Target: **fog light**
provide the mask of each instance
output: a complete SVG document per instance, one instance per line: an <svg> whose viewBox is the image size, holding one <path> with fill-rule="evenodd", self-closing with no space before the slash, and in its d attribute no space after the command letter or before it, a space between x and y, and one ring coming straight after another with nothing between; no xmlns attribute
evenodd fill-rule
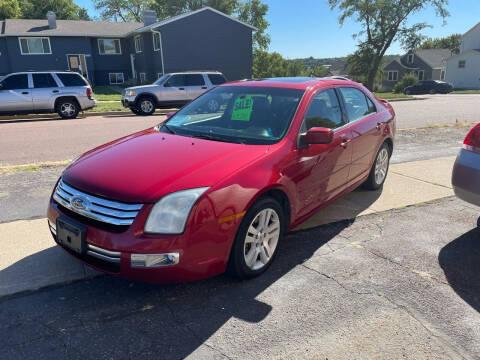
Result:
<svg viewBox="0 0 480 360"><path fill-rule="evenodd" d="M179 253L167 253L163 254L131 254L131 267L138 268L144 268L163 267L170 266L178 264L179 260Z"/></svg>
<svg viewBox="0 0 480 360"><path fill-rule="evenodd" d="M55 225L48 220L48 224L51 232L55 235L56 235L56 225Z"/></svg>

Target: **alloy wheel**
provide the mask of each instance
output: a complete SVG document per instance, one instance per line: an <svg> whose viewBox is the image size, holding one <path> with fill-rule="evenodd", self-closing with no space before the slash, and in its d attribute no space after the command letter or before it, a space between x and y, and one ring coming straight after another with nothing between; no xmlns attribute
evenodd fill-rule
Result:
<svg viewBox="0 0 480 360"><path fill-rule="evenodd" d="M382 184L386 176L388 168L389 156L388 151L384 146L379 153L376 160L375 169L375 181L378 185Z"/></svg>
<svg viewBox="0 0 480 360"><path fill-rule="evenodd" d="M267 208L260 211L254 218L248 228L244 243L244 259L248 268L252 270L259 270L269 263L275 252L279 240L281 227L279 216L275 210L270 208Z"/></svg>
<svg viewBox="0 0 480 360"><path fill-rule="evenodd" d="M74 115L76 110L75 105L74 105L70 103L63 103L61 106L60 110L62 114L68 117L72 116Z"/></svg>
<svg viewBox="0 0 480 360"><path fill-rule="evenodd" d="M143 113L150 113L152 112L154 108L153 104L151 100L142 100L140 106L141 109Z"/></svg>

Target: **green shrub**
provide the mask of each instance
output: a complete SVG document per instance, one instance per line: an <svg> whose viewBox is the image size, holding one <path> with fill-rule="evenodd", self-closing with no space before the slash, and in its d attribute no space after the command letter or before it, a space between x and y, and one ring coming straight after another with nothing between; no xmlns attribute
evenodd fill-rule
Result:
<svg viewBox="0 0 480 360"><path fill-rule="evenodd" d="M403 77L400 81L396 83L393 89L394 94L395 93L403 93L404 88L415 84L418 82L418 77L412 74L407 74L403 76Z"/></svg>

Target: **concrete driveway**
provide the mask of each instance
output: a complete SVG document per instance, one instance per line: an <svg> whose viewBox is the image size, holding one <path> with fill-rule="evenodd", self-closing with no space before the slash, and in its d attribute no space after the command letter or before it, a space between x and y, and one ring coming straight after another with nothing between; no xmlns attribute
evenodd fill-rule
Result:
<svg viewBox="0 0 480 360"><path fill-rule="evenodd" d="M436 125L454 124L457 122L480 122L480 94L438 94L434 95L421 95L415 97L423 99L416 101L405 101L391 102L397 115L398 127L403 129L410 128L415 128Z"/></svg>

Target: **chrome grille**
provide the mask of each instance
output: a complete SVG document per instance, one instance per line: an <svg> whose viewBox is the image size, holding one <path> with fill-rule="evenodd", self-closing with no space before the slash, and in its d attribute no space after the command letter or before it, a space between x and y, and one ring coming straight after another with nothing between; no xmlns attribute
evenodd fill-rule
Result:
<svg viewBox="0 0 480 360"><path fill-rule="evenodd" d="M53 199L66 208L74 212L89 218L105 223L116 225L131 225L137 215L143 204L131 204L104 199L90 194L85 193L70 186L60 179L53 195ZM84 204L83 208L75 205L75 199L81 199Z"/></svg>

